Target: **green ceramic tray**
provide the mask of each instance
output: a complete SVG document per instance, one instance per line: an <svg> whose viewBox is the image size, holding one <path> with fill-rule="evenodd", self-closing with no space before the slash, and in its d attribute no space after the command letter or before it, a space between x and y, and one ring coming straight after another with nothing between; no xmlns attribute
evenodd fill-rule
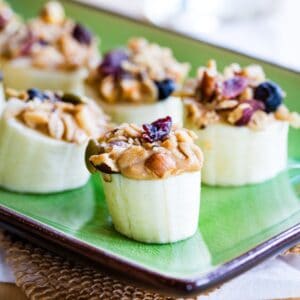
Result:
<svg viewBox="0 0 300 300"><path fill-rule="evenodd" d="M130 240L120 235L114 230L107 210L101 185L94 176L84 188L68 192L43 196L15 194L0 189L0 220L2 225L28 238L40 237L34 241L45 240L89 258L132 279L138 279L152 287L175 294L195 294L219 284L247 270L266 258L274 255L300 241L300 131L291 130L289 140L290 168L276 178L262 184L237 188L221 188L203 187L199 229L195 236L185 241L166 245L147 245ZM237 62L242 64L255 63L262 64L270 78L279 82L288 95L287 103L291 109L300 111L299 91L300 75L291 71L198 41L99 10L65 1L68 14L91 28L101 37L102 51L121 45L131 36L143 36L172 48L179 60L191 62L194 68L213 56L223 66L231 62ZM39 0L9 1L18 12L26 17L33 16L43 2Z"/></svg>

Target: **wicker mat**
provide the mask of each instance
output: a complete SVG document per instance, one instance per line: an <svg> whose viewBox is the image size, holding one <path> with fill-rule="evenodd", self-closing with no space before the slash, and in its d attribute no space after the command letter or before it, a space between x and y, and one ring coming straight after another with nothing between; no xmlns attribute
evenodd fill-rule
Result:
<svg viewBox="0 0 300 300"><path fill-rule="evenodd" d="M91 300L96 299L128 300L132 299L137 300L141 299L150 300L171 300L176 298L166 297L152 292L146 291L123 282L108 275L90 266L72 262L31 244L17 239L0 230L0 247L4 249L5 256L7 262L12 269L16 279L16 284L25 294L30 299L41 299L45 300L60 299L87 299Z"/></svg>

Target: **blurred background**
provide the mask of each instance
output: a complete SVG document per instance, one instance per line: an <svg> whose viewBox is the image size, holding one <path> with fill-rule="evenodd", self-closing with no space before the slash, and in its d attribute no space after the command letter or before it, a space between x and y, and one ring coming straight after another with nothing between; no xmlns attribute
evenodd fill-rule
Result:
<svg viewBox="0 0 300 300"><path fill-rule="evenodd" d="M147 21L159 26L166 27L215 44L240 51L244 53L271 61L300 71L300 37L299 33L300 27L300 20L299 16L300 6L300 0L245 0L241 1L237 0L81 0L81 2L90 2L104 8Z"/></svg>

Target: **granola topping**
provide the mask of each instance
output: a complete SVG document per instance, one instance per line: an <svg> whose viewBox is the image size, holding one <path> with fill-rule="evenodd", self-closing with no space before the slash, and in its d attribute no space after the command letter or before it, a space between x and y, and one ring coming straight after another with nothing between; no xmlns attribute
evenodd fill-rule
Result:
<svg viewBox="0 0 300 300"><path fill-rule="evenodd" d="M38 68L46 69L75 70L81 68L91 69L95 67L99 60L99 55L97 41L85 27L65 17L65 13L61 3L54 1L49 1L42 9L38 17L22 24L14 34L8 37L2 51L2 55L5 59L14 60L20 60L24 61L28 64Z"/></svg>
<svg viewBox="0 0 300 300"><path fill-rule="evenodd" d="M121 102L134 103L149 103L165 99L172 94L176 87L179 87L189 71L189 65L185 63L179 63L174 57L170 49L161 47L159 45L151 43L142 38L134 38L128 41L126 49L119 49L113 50L106 54L103 60L94 74L92 74L89 81L93 88L98 91L103 101L111 103Z"/></svg>
<svg viewBox="0 0 300 300"><path fill-rule="evenodd" d="M87 149L87 164L90 170L99 171L106 174L119 173L130 178L144 180L165 178L187 172L199 171L202 167L203 159L202 150L193 142L197 137L192 131L174 126L172 128L168 128L170 120L165 118L152 123L152 126L159 126L162 130L162 123L165 123L164 134L151 141L145 137L150 124L146 125L144 128L133 124L123 124L111 131L107 132L104 136L97 140L91 140Z"/></svg>
<svg viewBox="0 0 300 300"><path fill-rule="evenodd" d="M30 89L25 92L18 92L7 88L8 103L4 115L7 118L14 118L28 127L38 131L43 134L55 139L77 144L85 143L88 139L103 135L108 128L108 119L100 109L92 102L82 97L79 103L79 97L75 95L69 94L56 93L48 91L41 91L37 89Z"/></svg>
<svg viewBox="0 0 300 300"><path fill-rule="evenodd" d="M19 16L15 14L11 7L5 2L1 0L0 5L0 54L4 53L3 52L4 45L6 45L7 41L9 38L11 36L17 31L21 24Z"/></svg>
<svg viewBox="0 0 300 300"><path fill-rule="evenodd" d="M185 85L182 92L186 109L186 118L188 123L194 127L202 129L211 124L219 122L225 123L236 126L247 126L254 130L262 130L272 122L276 120L285 121L294 127L299 128L299 123L300 115L294 112L292 114L283 103L284 93L276 83L267 80L263 70L260 66L252 65L243 68L237 64L233 64L225 68L223 73L218 73L215 61L210 60L206 67L202 67L198 69L197 78L188 80Z"/></svg>

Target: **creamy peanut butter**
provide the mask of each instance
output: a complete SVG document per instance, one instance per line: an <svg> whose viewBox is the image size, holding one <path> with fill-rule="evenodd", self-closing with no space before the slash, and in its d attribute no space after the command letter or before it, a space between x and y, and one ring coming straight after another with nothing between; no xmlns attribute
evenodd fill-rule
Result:
<svg viewBox="0 0 300 300"><path fill-rule="evenodd" d="M97 141L91 141L87 150L88 160L95 169L107 174L118 173L130 178L144 180L165 178L187 172L199 171L202 167L203 159L202 150L193 142L197 137L192 131L182 128L178 128L174 126L166 133L163 132L166 128L159 129L153 136L149 138L149 132L145 126L141 127L133 124L123 124L113 130L108 132L101 138ZM146 126L152 126L153 123Z"/></svg>

